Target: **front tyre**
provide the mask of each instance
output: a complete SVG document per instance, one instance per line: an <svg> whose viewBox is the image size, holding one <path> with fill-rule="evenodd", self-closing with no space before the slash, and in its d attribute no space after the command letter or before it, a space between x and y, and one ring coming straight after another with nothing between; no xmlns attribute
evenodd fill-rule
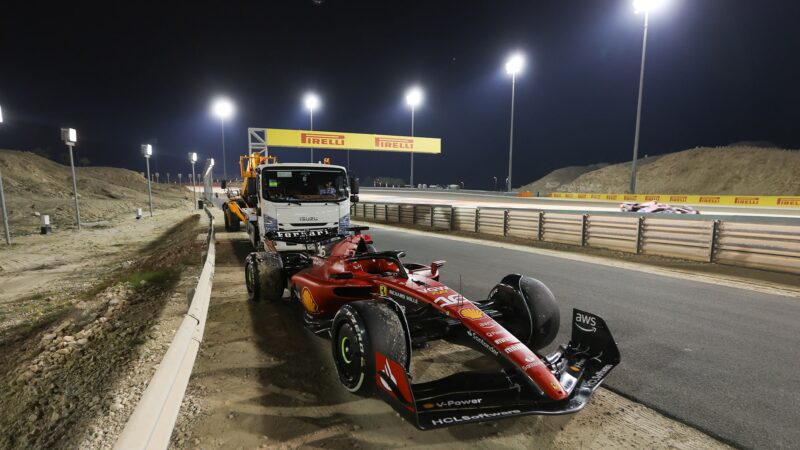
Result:
<svg viewBox="0 0 800 450"><path fill-rule="evenodd" d="M405 329L397 312L384 303L372 300L352 302L342 307L334 318L331 329L332 354L340 382L348 391L361 396L370 396L375 393L376 381L376 372L375 353L379 352L400 364L408 371L410 360L410 350L407 345L408 340L405 334Z"/></svg>
<svg viewBox="0 0 800 450"><path fill-rule="evenodd" d="M495 307L502 315L498 322L529 348L535 351L541 350L552 342L558 333L560 322L560 312L554 295L544 283L536 279L515 274L506 276L489 294L489 298L494 301Z"/></svg>

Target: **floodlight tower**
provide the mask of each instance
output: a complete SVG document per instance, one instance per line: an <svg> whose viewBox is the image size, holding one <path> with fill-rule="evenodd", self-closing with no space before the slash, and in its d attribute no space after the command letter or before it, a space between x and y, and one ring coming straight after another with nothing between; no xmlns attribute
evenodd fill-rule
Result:
<svg viewBox="0 0 800 450"><path fill-rule="evenodd" d="M223 177L227 182L227 171L225 142L224 125L225 120L233 115L234 111L234 105L228 98L218 98L213 102L212 109L213 113L220 119L222 142Z"/></svg>
<svg viewBox="0 0 800 450"><path fill-rule="evenodd" d="M153 145L147 144L141 145L141 149L146 161L148 188L149 212L151 218L153 215L152 199L151 186L151 180L149 166L149 160L153 153L152 146Z"/></svg>
<svg viewBox="0 0 800 450"><path fill-rule="evenodd" d="M414 137L415 111L417 107L421 105L424 98L424 94L421 88L417 86L413 86L406 93L406 98L405 96L406 103L411 109L411 136ZM410 157L411 162L410 175L410 183L413 189L414 185L414 155L413 148Z"/></svg>
<svg viewBox="0 0 800 450"><path fill-rule="evenodd" d="M630 194L635 194L636 190L636 180L638 153L643 95L643 87L645 67L649 21L649 15L650 11L662 5L665 0L634 0L633 3L635 14L644 13L644 24L642 53L639 84L636 121L634 145L629 188Z"/></svg>
<svg viewBox="0 0 800 450"><path fill-rule="evenodd" d="M75 171L74 165L73 150L74 145L77 143L77 133L75 129L71 128L62 128L61 133L62 139L69 148L69 153L72 177L75 205L75 211L77 230L81 229L80 215L78 195Z"/></svg>
<svg viewBox="0 0 800 450"><path fill-rule="evenodd" d="M319 107L320 101L319 97L313 93L307 93L304 98L304 106L308 109L309 113L310 125L310 131L313 131L313 111ZM310 148L310 162L313 163L314 162L313 149L314 148Z"/></svg>
<svg viewBox="0 0 800 450"><path fill-rule="evenodd" d="M197 152L191 152L187 154L192 167L192 181L193 203L193 209L197 208L196 192L195 169L195 165L197 161Z"/></svg>
<svg viewBox="0 0 800 450"><path fill-rule="evenodd" d="M525 57L520 53L515 53L510 56L506 63L505 67L507 74L511 75L512 79L511 106L511 120L510 129L509 152L509 163L507 183L507 191L511 192L512 188L513 134L514 134L514 116L515 94L515 82L517 73L521 71L525 64Z"/></svg>

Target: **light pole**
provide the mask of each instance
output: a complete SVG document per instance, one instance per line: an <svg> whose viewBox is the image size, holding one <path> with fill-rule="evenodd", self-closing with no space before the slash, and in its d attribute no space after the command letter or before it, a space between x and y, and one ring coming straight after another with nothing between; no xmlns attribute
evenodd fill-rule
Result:
<svg viewBox="0 0 800 450"><path fill-rule="evenodd" d="M150 217L154 216L153 215L152 199L151 186L151 180L149 166L149 160L153 153L152 149L152 145L148 144L144 144L146 145L141 145L141 149L144 156L146 160L146 165L148 185L148 191L149 209Z"/></svg>
<svg viewBox="0 0 800 450"><path fill-rule="evenodd" d="M223 179L227 180L227 171L224 126L225 119L231 117L234 111L234 107L232 102L226 98L219 98L214 101L212 108L213 112L220 120L221 127L222 145L223 175Z"/></svg>
<svg viewBox="0 0 800 450"><path fill-rule="evenodd" d="M5 202L3 186L2 177L2 172L0 169L0 209L2 209L5 239L8 246L11 244L11 238L6 207ZM0 124L4 123L3 122L2 109L0 106Z"/></svg>
<svg viewBox="0 0 800 450"><path fill-rule="evenodd" d="M193 209L197 208L196 194L195 175L195 164L197 160L197 152L191 152L187 154L192 167L192 179L193 205Z"/></svg>
<svg viewBox="0 0 800 450"><path fill-rule="evenodd" d="M641 113L642 109L643 93L643 87L645 68L647 42L650 10L661 5L664 0L634 0L633 4L636 15L644 11L644 24L643 39L638 96L633 156L631 168L630 183L629 188L630 194L635 194L636 190L636 179L637 169L638 151L640 136Z"/></svg>
<svg viewBox="0 0 800 450"><path fill-rule="evenodd" d="M514 129L514 116L515 94L515 82L517 73L519 73L523 67L525 62L524 56L520 53L516 53L509 58L505 66L507 74L511 75L512 79L511 106L511 122L510 129L509 152L509 163L507 185L507 190L510 192L512 188L513 137Z"/></svg>
<svg viewBox="0 0 800 450"><path fill-rule="evenodd" d="M62 139L69 148L69 153L72 176L75 205L75 212L77 229L80 230L81 228L79 204L75 170L74 165L73 148L77 141L77 133L75 129L69 128L62 128L61 133Z"/></svg>
<svg viewBox="0 0 800 450"><path fill-rule="evenodd" d="M313 131L313 113L314 109L318 108L320 103L319 97L313 93L307 93L304 98L304 103L309 112L310 126L310 131ZM310 147L310 162L313 163L314 161L313 151L314 149Z"/></svg>
<svg viewBox="0 0 800 450"><path fill-rule="evenodd" d="M421 105L424 97L424 93L420 87L414 86L407 91L405 99L407 104L411 109L411 136L414 137L414 128L415 110L417 106ZM410 183L412 188L414 188L414 153L413 148L410 157Z"/></svg>

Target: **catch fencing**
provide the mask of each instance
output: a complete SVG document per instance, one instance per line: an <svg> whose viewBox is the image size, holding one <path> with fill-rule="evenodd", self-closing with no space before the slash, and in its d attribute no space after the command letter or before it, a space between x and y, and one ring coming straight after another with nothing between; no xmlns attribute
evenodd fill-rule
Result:
<svg viewBox="0 0 800 450"><path fill-rule="evenodd" d="M607 249L621 252L679 258L693 261L713 263L800 274L800 227L792 225L775 225L756 223L731 222L695 216L691 219L649 215L594 212L590 214L555 212L527 209L471 208L446 205L381 203L361 203L352 204L351 215L354 219L411 225L434 229L459 231L529 240Z"/></svg>
<svg viewBox="0 0 800 450"><path fill-rule="evenodd" d="M115 449L167 449L203 335L211 294L215 263L215 249L214 220L209 208L204 208L210 222L207 237L207 250L202 270L187 313L175 335L171 344L115 445Z"/></svg>

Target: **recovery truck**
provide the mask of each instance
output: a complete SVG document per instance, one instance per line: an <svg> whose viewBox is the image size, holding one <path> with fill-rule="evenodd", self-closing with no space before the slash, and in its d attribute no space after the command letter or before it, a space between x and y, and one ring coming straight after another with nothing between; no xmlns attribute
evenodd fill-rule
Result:
<svg viewBox="0 0 800 450"><path fill-rule="evenodd" d="M258 279L257 292L250 292L251 300L269 300L280 299L288 279L299 269L308 265L310 255L324 254L324 246L326 242L348 233L350 226L350 204L358 201L359 186L356 179L349 177L345 167L327 164L311 163L278 163L275 157L267 156L262 152L254 152L250 156L240 156L240 169L243 182L239 192L228 191L228 200L222 205L226 231L239 231L243 222L254 251L246 259L246 276L249 287Z"/></svg>

